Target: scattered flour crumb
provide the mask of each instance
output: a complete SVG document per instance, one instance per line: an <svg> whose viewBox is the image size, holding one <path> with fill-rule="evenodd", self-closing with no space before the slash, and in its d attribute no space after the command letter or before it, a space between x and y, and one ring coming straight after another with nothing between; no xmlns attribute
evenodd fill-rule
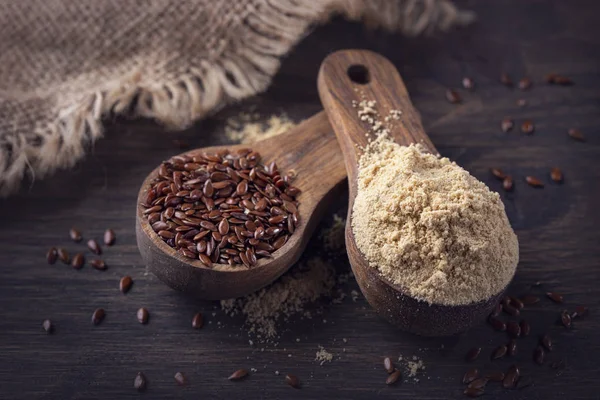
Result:
<svg viewBox="0 0 600 400"><path fill-rule="evenodd" d="M333 354L328 352L323 346L319 345L319 349L316 353L315 361L316 361L320 362L321 367L325 362L331 362L333 358Z"/></svg>

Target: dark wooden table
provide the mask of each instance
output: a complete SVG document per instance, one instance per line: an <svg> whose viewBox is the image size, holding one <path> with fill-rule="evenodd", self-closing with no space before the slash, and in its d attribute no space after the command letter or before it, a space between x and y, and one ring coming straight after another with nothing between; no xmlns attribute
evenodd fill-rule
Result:
<svg viewBox="0 0 600 400"><path fill-rule="evenodd" d="M202 122L184 133L168 134L150 122L114 122L86 160L74 169L36 183L0 204L0 399L114 399L140 396L132 387L135 374L143 370L150 384L144 398L382 398L431 399L463 398L460 378L468 367L462 357L473 345L484 348L477 366L483 369L505 369L515 361L533 386L509 392L492 383L484 398L513 399L600 399L599 367L600 343L596 313L600 306L597 284L600 277L600 167L600 67L600 3L596 1L505 1L460 3L479 12L479 24L469 29L432 38L409 39L380 32L367 32L360 25L339 21L317 29L287 58L268 93ZM138 187L146 173L162 160L179 151L172 142L175 137L187 141L194 147L223 142L224 119L255 103L263 115L283 111L298 121L320 110L315 80L320 60L334 49L351 48L368 48L386 55L397 65L436 147L500 193L520 241L521 259L510 293L525 293L536 280L543 284L537 291L555 290L565 294L565 305L556 305L545 299L522 313L533 326L532 336L519 340L520 352L513 360L487 361L493 348L507 339L504 333L493 332L484 322L461 337L429 339L402 334L377 317L363 299L325 306L322 318L288 323L278 347L251 347L240 319L227 318L213 303L196 301L175 293L146 272L137 250L134 232L134 208ZM99 237L107 226L117 231L117 244L105 252L109 270L100 273L87 266L79 272L60 264L48 266L43 256L51 245L65 246L72 252L84 246L71 243L66 234L71 226L78 226L86 237ZM388 354L395 359L399 354L420 356L427 366L420 380L386 388L381 359ZM591 315L568 330L554 324L560 310L582 304L591 308ZM530 358L538 336L548 331L556 346L544 366L535 365ZM446 87L459 87L462 76L470 76L478 83L474 93L459 90L464 100L461 105L451 105L443 98ZM535 122L535 134L526 137L516 129L506 135L499 130L500 119L511 115L518 125L527 118ZM499 85L498 76L504 70L516 80L529 75L535 82L532 90L524 92ZM488 168L499 167L516 177L515 192L504 193ZM571 88L543 84L544 74L556 71L575 79ZM304 383L301 391L289 388L273 371L296 373ZM247 380L235 383L225 379L233 370L242 367L259 369ZM332 363L320 366L313 360L319 344L337 355ZM130 273L136 282L127 297L117 292L119 278ZM191 316L201 310L208 319L204 330L191 330ZM561 186L550 181L548 175L552 165L563 169L566 181ZM529 188L523 181L525 175L536 175L546 182L544 189ZM95 327L89 320L96 307L107 309L106 321ZM149 325L137 323L134 312L143 305L151 311ZM572 127L580 128L588 138L586 143L572 141L565 133ZM172 376L181 370L190 380L186 387L177 387ZM48 317L55 322L56 332L47 336L40 323ZM515 104L521 97L529 102L524 108ZM342 256L337 267L348 269ZM549 367L560 360L565 367ZM344 290L356 289L353 281Z"/></svg>

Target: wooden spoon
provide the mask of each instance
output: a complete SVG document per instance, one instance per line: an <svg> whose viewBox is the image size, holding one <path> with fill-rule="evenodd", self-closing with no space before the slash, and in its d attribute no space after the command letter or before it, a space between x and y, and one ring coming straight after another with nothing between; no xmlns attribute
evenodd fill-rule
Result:
<svg viewBox="0 0 600 400"><path fill-rule="evenodd" d="M289 269L299 258L322 216L335 197L336 188L342 188L346 178L346 173L342 156L335 136L324 112L320 112L284 134L258 142L252 145L236 145L218 146L193 150L183 154L192 155L207 151L213 153L223 149L235 150L242 148L252 148L260 153L265 164L275 160L282 173L292 169L298 174L293 184L302 191L298 197L300 221L298 226L285 245L273 253L271 258L262 258L252 268L248 269L242 265L233 267L222 264L214 264L212 268L208 268L198 260L193 260L182 255L163 241L153 230L143 212L143 207L139 206L145 199L152 180L158 175L158 168L151 172L144 181L139 192L136 223L136 231L138 246L145 263L158 278L174 289L190 293L205 299L227 299L243 296L259 289L272 282Z"/></svg>
<svg viewBox="0 0 600 400"><path fill-rule="evenodd" d="M484 320L501 298L505 290L487 300L463 306L449 306L419 301L406 294L404 290L391 282L370 266L356 245L352 227L352 210L357 191L358 161L369 139L375 139L373 134L365 135L371 126L359 118L357 105L362 100L374 100L381 120L389 130L394 141L402 146L421 142L432 154L439 154L424 131L418 114L412 104L404 84L393 64L383 57L372 52L356 50L346 50L337 52L327 57L321 66L318 78L318 85L320 97L342 149L349 180L349 206L345 233L348 256L355 276L366 299L377 312L389 321L407 331L427 336L438 336L449 335L466 330L475 323ZM391 110L399 110L401 114L398 119L388 123L383 121Z"/></svg>

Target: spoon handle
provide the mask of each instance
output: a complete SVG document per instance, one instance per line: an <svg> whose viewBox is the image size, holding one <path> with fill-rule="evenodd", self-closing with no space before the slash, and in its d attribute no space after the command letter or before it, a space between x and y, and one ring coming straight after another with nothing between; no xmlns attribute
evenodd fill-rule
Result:
<svg viewBox="0 0 600 400"><path fill-rule="evenodd" d="M364 50L342 50L329 55L321 65L318 77L318 88L320 97L343 152L351 189L355 182L358 162L363 148L376 137L373 131L373 122L367 121L368 117L381 123L389 132L389 136L399 145L408 145L421 142L431 153L437 154L437 150L425 133L418 114L413 105L402 79L393 64L386 58L373 52ZM365 113L365 107L360 103L364 101L375 101L373 108L377 114ZM363 118L358 114L362 109Z"/></svg>

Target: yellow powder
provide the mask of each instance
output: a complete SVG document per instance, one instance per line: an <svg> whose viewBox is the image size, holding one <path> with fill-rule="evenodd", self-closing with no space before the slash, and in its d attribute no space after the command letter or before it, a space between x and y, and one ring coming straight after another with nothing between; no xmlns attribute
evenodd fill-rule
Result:
<svg viewBox="0 0 600 400"><path fill-rule="evenodd" d="M352 215L352 228L358 247L372 266L414 298L431 303L450 305L463 305L487 299L504 288L513 277L518 261L518 242L507 218L504 207L498 194L490 191L486 186L450 160L429 154L420 146L399 146L383 134L368 145L359 161L358 188Z"/></svg>

